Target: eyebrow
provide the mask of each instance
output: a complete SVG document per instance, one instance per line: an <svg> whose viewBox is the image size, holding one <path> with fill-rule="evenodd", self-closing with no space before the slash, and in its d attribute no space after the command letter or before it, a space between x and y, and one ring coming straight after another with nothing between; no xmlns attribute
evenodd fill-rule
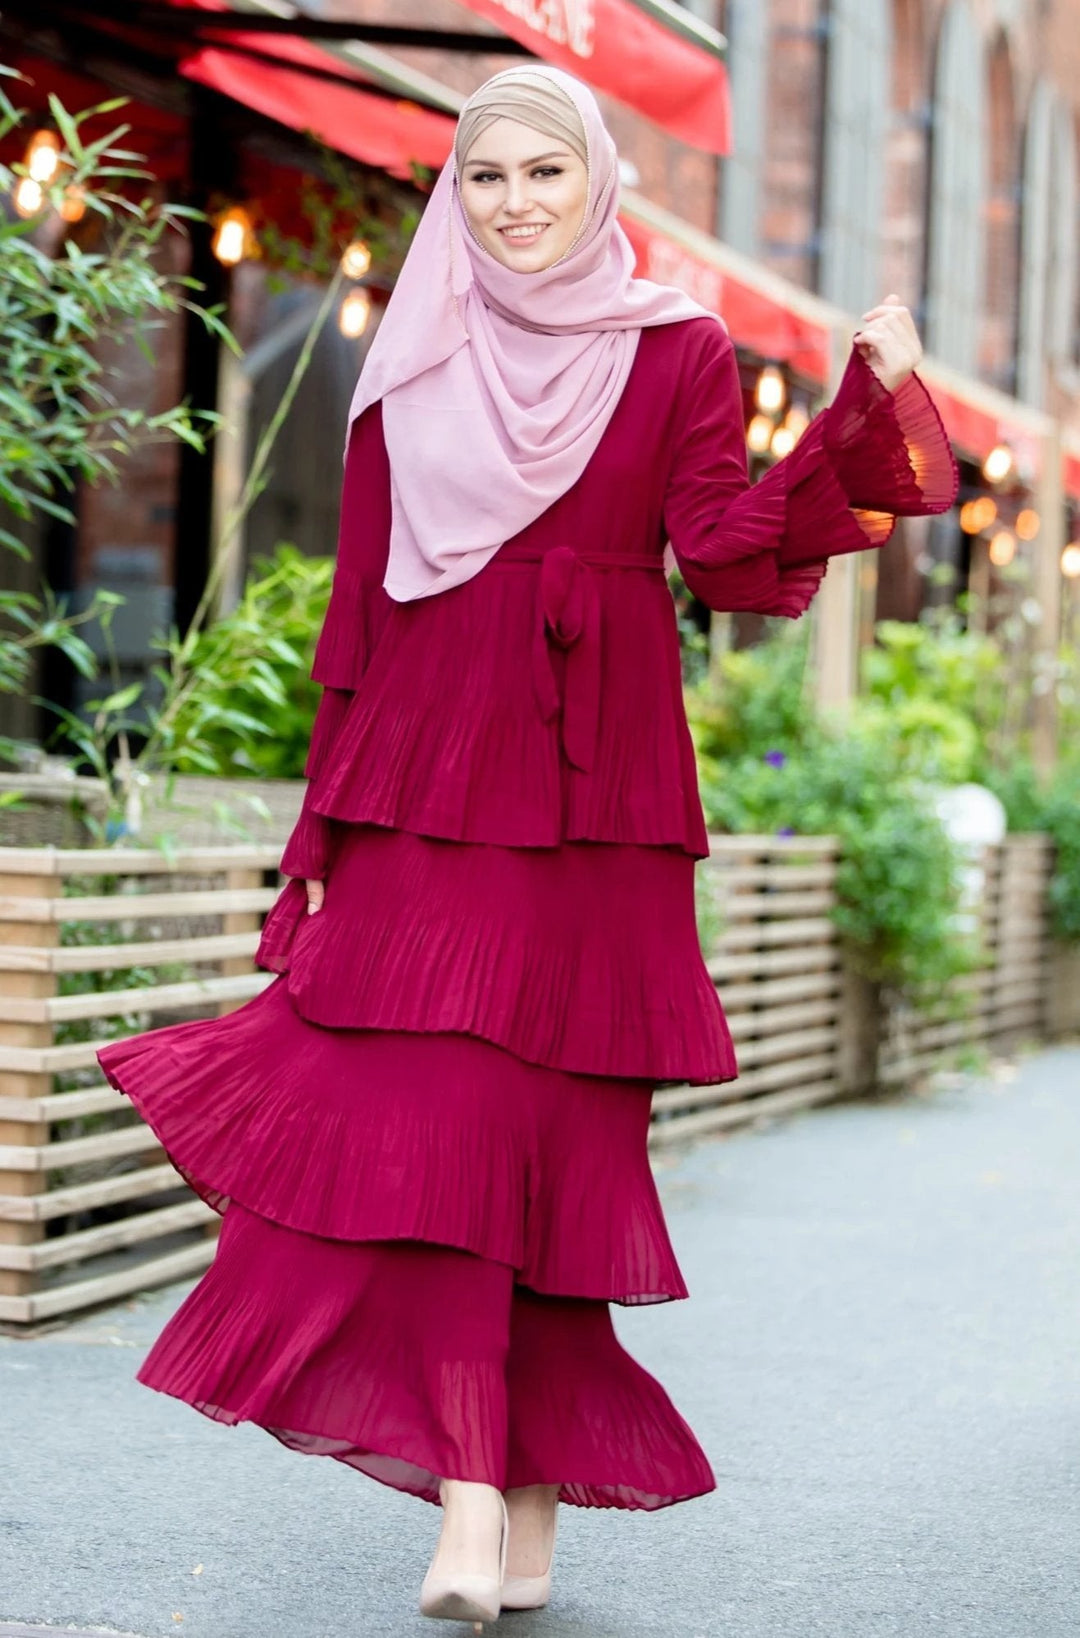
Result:
<svg viewBox="0 0 1080 1638"><path fill-rule="evenodd" d="M546 159L557 158L567 158L571 157L569 150L555 150L521 162L522 167L534 165ZM465 163L470 166L480 166L485 168L498 169L504 168L501 163L477 158L469 158Z"/></svg>

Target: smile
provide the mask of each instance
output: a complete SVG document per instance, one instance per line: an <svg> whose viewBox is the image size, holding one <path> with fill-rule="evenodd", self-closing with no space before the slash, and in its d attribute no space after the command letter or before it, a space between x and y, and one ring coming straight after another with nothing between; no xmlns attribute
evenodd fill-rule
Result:
<svg viewBox="0 0 1080 1638"><path fill-rule="evenodd" d="M544 231L549 224L535 223L517 226L505 227L498 230L502 236L514 242L526 243L536 239Z"/></svg>

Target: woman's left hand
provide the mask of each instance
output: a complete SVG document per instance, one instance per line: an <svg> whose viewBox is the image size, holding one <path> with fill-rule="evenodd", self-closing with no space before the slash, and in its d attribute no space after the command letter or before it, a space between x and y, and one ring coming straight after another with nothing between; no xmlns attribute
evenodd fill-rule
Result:
<svg viewBox="0 0 1080 1638"><path fill-rule="evenodd" d="M923 350L910 312L895 294L889 294L883 303L864 314L859 328L854 335L854 344L875 374L889 392L895 392L917 366L923 355Z"/></svg>

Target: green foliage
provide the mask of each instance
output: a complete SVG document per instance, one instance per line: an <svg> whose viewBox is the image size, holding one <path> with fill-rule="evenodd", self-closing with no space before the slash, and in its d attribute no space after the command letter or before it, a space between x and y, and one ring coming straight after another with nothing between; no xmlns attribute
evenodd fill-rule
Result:
<svg viewBox="0 0 1080 1638"><path fill-rule="evenodd" d="M894 752L911 772L949 784L986 777L1006 719L1007 663L1002 647L994 638L965 627L955 610L934 609L916 624L884 620L875 629L876 644L864 652L862 664L863 697L857 710L869 733L888 735Z"/></svg>
<svg viewBox="0 0 1080 1638"><path fill-rule="evenodd" d="M814 740L818 732L812 701L806 687L808 632L786 624L780 634L753 648L727 651L715 658L710 677L703 677L686 695L688 717L699 758L705 763L723 758L762 756L774 749L785 752Z"/></svg>
<svg viewBox="0 0 1080 1638"><path fill-rule="evenodd" d="M1041 783L1031 763L1021 761L989 782L1005 805L1010 831L1040 831L1051 836L1055 851L1053 871L1048 889L1051 931L1065 942L1080 942L1080 765L1074 760L1063 764L1048 784Z"/></svg>
<svg viewBox="0 0 1080 1638"><path fill-rule="evenodd" d="M0 388L0 550L29 556L18 529L42 517L72 521L69 500L77 482L116 481L123 457L139 444L179 439L200 448L213 418L182 404L157 413L116 402L103 345L133 339L150 358L152 331L182 309L195 312L230 345L236 346L217 311L197 307L190 294L199 287L192 279L161 270L161 249L197 212L152 198L141 156L121 145L130 128L121 122L91 142L85 126L124 105L121 98L73 115L53 96L49 108L63 144L55 179L44 191L40 210L29 219L0 220L0 328L5 363ZM100 616L108 601L102 593L92 607L73 617L62 599L0 589L0 691L15 692L25 688L35 648L58 646L84 676L94 674L94 655L77 628ZM27 120L0 89L0 139ZM65 232L60 210L77 193L87 213L77 229ZM22 165L0 166L0 189L10 193L27 174ZM13 757L16 747L0 741L0 756ZM2 67L0 75L10 81L19 77ZM54 253L35 240L52 240Z"/></svg>
<svg viewBox="0 0 1080 1638"><path fill-rule="evenodd" d="M976 966L978 955L959 928L958 856L918 787L898 768L888 747L857 731L838 735L823 731L811 744L790 754L749 755L731 762L702 764L702 796L710 827L736 833L833 834L841 841L835 920L853 965L868 977L896 989L915 1002L932 999L949 979Z"/></svg>
<svg viewBox="0 0 1080 1638"><path fill-rule="evenodd" d="M320 689L309 678L313 649L329 599L334 560L307 558L290 545L280 545L272 558L256 561L237 608L199 633L189 661L192 685L169 723L166 749L169 766L177 772L270 777L301 777ZM168 687L169 667L161 672L162 687Z"/></svg>

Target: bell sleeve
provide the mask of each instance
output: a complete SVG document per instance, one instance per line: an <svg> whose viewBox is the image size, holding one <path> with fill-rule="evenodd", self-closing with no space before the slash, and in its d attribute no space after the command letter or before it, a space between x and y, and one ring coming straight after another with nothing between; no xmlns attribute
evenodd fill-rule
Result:
<svg viewBox="0 0 1080 1638"><path fill-rule="evenodd" d="M382 629L390 602L382 586L389 541L390 513L389 470L381 430L380 406L374 406L354 425L345 464L337 558L330 601L316 647L311 677L323 687L304 770L308 785L300 815L285 847L279 867L284 875L305 879L323 879L329 869L331 823L312 809L311 798L318 777L332 757L338 734Z"/></svg>
<svg viewBox="0 0 1080 1638"><path fill-rule="evenodd" d="M948 510L955 500L959 475L944 428L923 383L913 374L892 394L884 387L858 351L853 350L834 402L811 422L793 452L770 468L757 484L749 484L740 387L733 345L719 326L705 348L686 399L687 407L665 498L664 521L678 567L689 590L714 611L747 611L797 618L810 605L832 556L880 546L889 538L898 515L924 515Z"/></svg>

